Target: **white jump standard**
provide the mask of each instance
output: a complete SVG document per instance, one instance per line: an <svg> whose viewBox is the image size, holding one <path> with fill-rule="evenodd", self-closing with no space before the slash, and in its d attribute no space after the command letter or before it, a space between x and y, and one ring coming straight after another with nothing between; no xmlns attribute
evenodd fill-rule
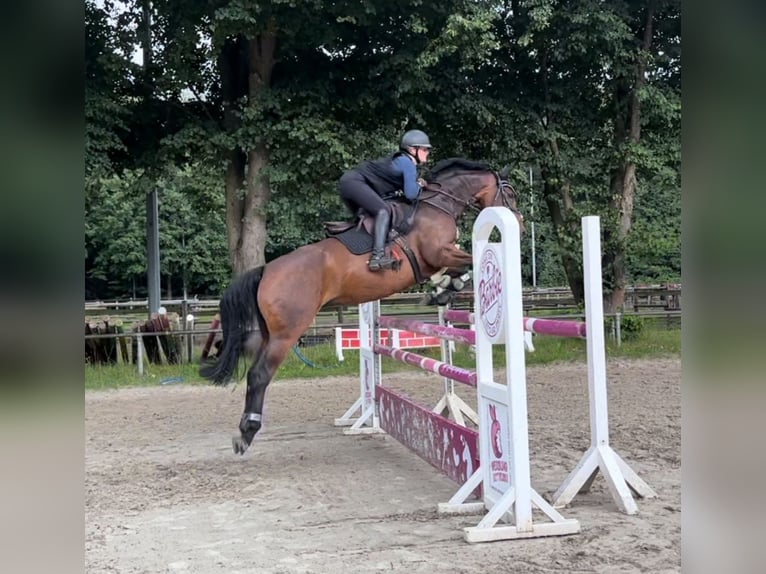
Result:
<svg viewBox="0 0 766 574"><path fill-rule="evenodd" d="M464 539L472 542L571 534L580 531L579 521L566 519L531 488L528 451L524 337L522 317L519 227L511 212L503 208L483 209L474 226L474 253L475 286L478 318L475 331L409 324L405 326L458 341L476 344L477 370L475 374L431 359L422 358L421 366L464 383L476 385L479 425L478 439L479 468L465 478L465 482L447 504L438 505L441 513L463 513L486 509L487 513L477 526L464 529ZM448 452L426 458L431 462L440 457L447 463L458 460L461 474L472 466L471 439L476 433L424 408L414 410L413 403L381 385L380 360L381 345L374 340L375 322L391 327L395 326L389 318L375 321L380 305L373 303L360 306L360 335L362 342L360 353L362 396L337 423L344 424L358 407L363 411L347 432L372 432L389 431L398 436L407 426L428 427L428 432L415 435L416 444L403 440L407 446L426 456L434 446L447 446ZM493 344L504 344L506 349L506 384L494 382L492 351ZM533 521L532 505L539 508L552 522ZM503 242L498 244L488 243L489 234L496 228L500 230ZM482 502L465 502L480 485L482 494ZM438 443L423 444L423 436L434 436Z"/></svg>
<svg viewBox="0 0 766 574"><path fill-rule="evenodd" d="M583 255L586 323L589 327L586 336L591 434L591 446L554 495L553 502L555 506L562 507L568 504L578 492L588 490L597 473L601 470L615 502L620 510L627 514L634 514L639 511L629 488L642 498L654 498L656 494L627 464L609 445L604 330L600 233L599 218L595 216L582 217Z"/></svg>
<svg viewBox="0 0 766 574"><path fill-rule="evenodd" d="M477 542L579 533L580 527L578 520L565 519L531 487L528 438L525 355L524 343L519 226L510 211L498 208L485 210L479 214L473 229L474 284L478 411L480 423L480 468L458 491L447 504L440 505L441 512L458 511L477 505L465 501L478 484L482 485L483 504L488 512L477 526L463 529L466 542ZM495 383L491 348L496 344L505 344L506 384ZM535 522L532 513L533 505L539 508L552 522ZM500 231L502 243L490 243L489 238L494 228Z"/></svg>
<svg viewBox="0 0 766 574"><path fill-rule="evenodd" d="M583 251L587 322L523 318L519 232L517 220L504 208L483 209L473 227L474 311L440 310L440 322L473 323L473 330L391 317L381 317L379 301L360 305L360 397L335 424L351 427L347 434L387 432L462 485L448 503L438 505L441 513L488 512L477 526L464 529L464 539L472 542L571 534L580 531L579 521L566 519L554 508L568 504L578 492L587 490L599 469L603 472L618 509L629 514L638 512L630 490L646 498L656 495L609 446L606 399L606 380L600 259L600 235L597 217L583 217ZM587 339L591 434L591 446L549 503L531 488L527 419L525 343L531 332L543 334ZM383 386L380 356L388 356L445 377L445 395L433 410L420 405L394 390ZM401 329L442 339L442 361L381 344L381 329ZM445 353L447 341L476 345L476 372L451 365L451 354ZM494 381L492 349L495 344L505 345L506 383ZM477 412L473 411L451 388L456 381L477 388ZM478 422L478 431L465 427L463 415ZM501 243L488 242L494 229L500 230ZM481 495L481 502L466 502L473 495ZM456 421L440 416L446 408ZM533 517L533 506L543 512ZM359 418L351 417L360 410Z"/></svg>

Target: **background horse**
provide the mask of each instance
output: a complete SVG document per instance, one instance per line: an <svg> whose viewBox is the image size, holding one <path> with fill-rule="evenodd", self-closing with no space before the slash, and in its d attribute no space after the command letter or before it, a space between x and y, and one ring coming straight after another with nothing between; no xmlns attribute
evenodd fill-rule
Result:
<svg viewBox="0 0 766 574"><path fill-rule="evenodd" d="M464 269L472 263L472 256L455 245L457 237L457 220L468 207L478 210L491 206L505 206L514 211L521 225L523 218L517 209L514 191L506 179L507 175L492 171L487 165L460 159L449 159L436 164L428 176L414 213L413 224L404 239L415 261L414 266L406 261L397 269L370 272L367 265L369 254L354 255L338 240L331 237L299 248L260 267L246 272L235 279L225 292L219 304L223 338L223 350L216 362L202 366L200 374L219 385L229 382L244 352L255 358L247 373L247 388L244 411L239 426L240 435L232 438L235 453L244 453L261 426L265 391L277 370L299 338L311 325L320 309L327 304L354 305L383 298L402 291L442 269Z"/></svg>

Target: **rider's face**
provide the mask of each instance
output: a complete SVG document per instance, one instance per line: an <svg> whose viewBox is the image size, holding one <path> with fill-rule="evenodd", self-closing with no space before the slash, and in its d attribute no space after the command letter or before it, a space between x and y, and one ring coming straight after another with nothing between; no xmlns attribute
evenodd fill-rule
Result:
<svg viewBox="0 0 766 574"><path fill-rule="evenodd" d="M419 162L426 162L430 153L430 149L426 148L416 148L416 156Z"/></svg>

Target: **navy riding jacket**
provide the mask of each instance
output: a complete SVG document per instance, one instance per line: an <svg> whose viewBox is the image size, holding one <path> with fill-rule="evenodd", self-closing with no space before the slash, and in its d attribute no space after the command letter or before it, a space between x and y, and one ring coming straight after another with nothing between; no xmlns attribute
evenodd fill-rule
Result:
<svg viewBox="0 0 766 574"><path fill-rule="evenodd" d="M399 151L387 156L374 160L364 162L354 169L363 175L370 187L380 195L384 196L401 189L408 200L416 199L420 190L417 181L417 168L406 153Z"/></svg>

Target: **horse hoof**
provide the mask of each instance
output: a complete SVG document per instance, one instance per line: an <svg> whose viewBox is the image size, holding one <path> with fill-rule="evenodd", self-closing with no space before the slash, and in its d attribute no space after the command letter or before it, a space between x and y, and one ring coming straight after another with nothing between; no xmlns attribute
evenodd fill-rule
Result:
<svg viewBox="0 0 766 574"><path fill-rule="evenodd" d="M232 444L233 450L235 454L243 455L247 449L249 445L243 440L241 436L233 436L232 439Z"/></svg>

